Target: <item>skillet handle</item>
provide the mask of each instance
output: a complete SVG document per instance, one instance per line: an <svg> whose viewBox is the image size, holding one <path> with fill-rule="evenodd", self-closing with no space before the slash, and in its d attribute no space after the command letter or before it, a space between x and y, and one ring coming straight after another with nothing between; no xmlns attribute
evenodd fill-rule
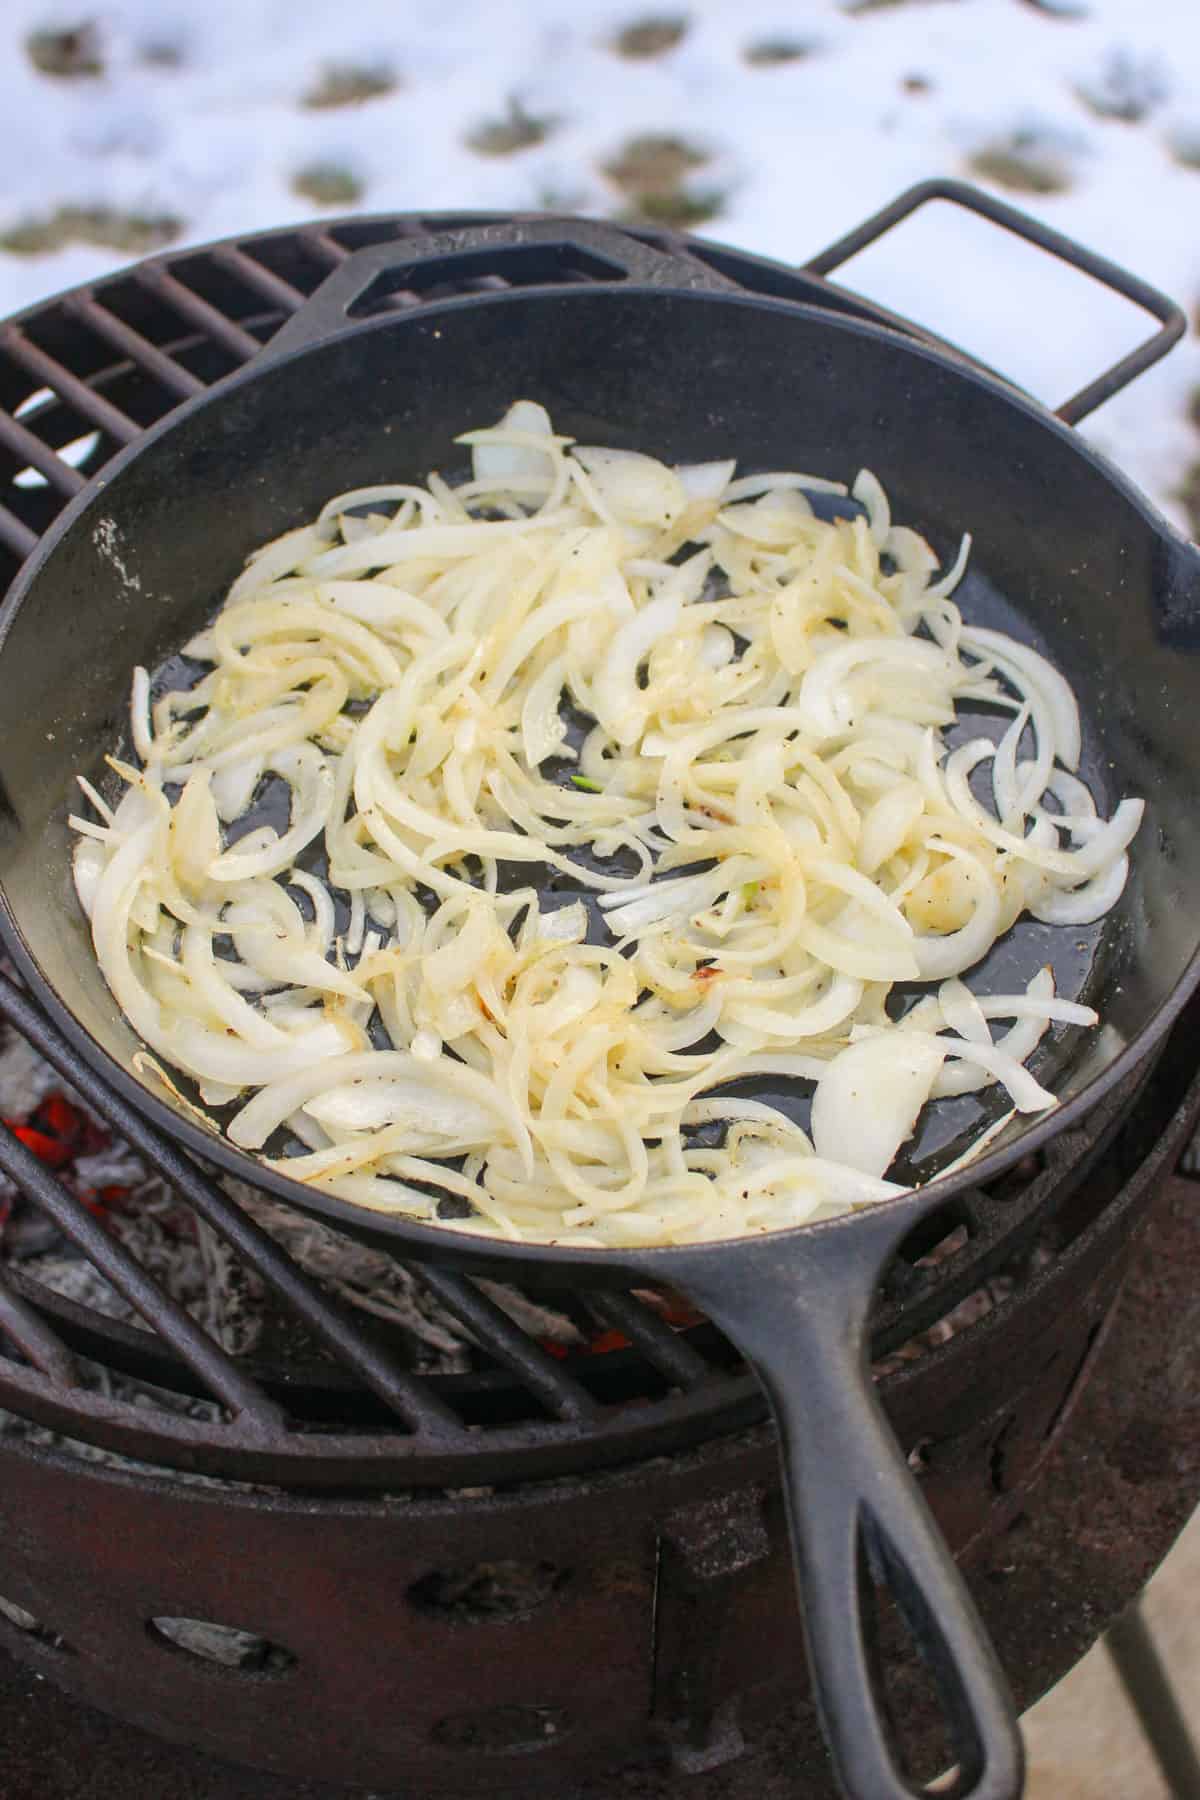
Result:
<svg viewBox="0 0 1200 1800"><path fill-rule="evenodd" d="M477 276L499 276L519 285L561 285L575 275L586 274L592 283L636 281L639 285L678 289L736 289L736 285L695 258L661 252L621 229L578 218L543 216L499 224L484 224L427 235L391 239L350 254L278 331L255 360L256 367L337 335L353 322L350 311L376 283L387 282L387 292L425 291L444 282L465 281Z"/></svg>
<svg viewBox="0 0 1200 1800"><path fill-rule="evenodd" d="M682 1262L681 1286L748 1356L765 1387L778 1428L792 1546L813 1686L838 1780L849 1800L906 1800L925 1791L908 1783L891 1750L867 1623L874 1581L887 1588L933 1677L959 1768L952 1800L1017 1800L1023 1789L1023 1750L1005 1677L959 1574L875 1396L867 1355L867 1318L876 1283L892 1251L926 1209L907 1202L857 1214L816 1229L802 1250L783 1257L769 1238L703 1251L672 1250L673 1271Z"/></svg>
<svg viewBox="0 0 1200 1800"><path fill-rule="evenodd" d="M821 277L832 272L928 202L943 199L992 222L1101 283L1157 318L1161 327L1143 343L1055 409L1057 418L1074 426L1163 357L1186 332L1186 315L1176 303L1150 284L1033 218L965 182L936 178L913 186L803 266Z"/></svg>

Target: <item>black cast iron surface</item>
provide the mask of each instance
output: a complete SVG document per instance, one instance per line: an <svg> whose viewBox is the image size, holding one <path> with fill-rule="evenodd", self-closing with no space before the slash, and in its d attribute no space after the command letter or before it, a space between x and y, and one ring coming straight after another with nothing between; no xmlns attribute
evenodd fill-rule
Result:
<svg viewBox="0 0 1200 1800"><path fill-rule="evenodd" d="M40 1002L97 1071L194 1151L378 1246L443 1264L607 1286L614 1278L664 1280L710 1298L727 1267L762 1286L786 1246L587 1251L467 1237L395 1214L367 1214L324 1191L287 1180L285 1161L261 1166L162 1097L97 969L71 887L64 801L80 768L101 778L134 663L152 668L213 609L214 592L253 547L289 526L324 496L331 461L344 481L372 480L391 436L407 467L448 466L456 424L502 411L515 391L542 398L566 431L683 460L735 451L745 464L797 462L846 473L859 462L885 471L896 507L946 555L969 519L981 545L959 599L970 619L1017 633L1049 654L1074 687L1084 724L1083 774L1105 812L1122 792L1146 795L1150 813L1133 857L1131 879L1094 942L1076 928L1016 924L976 973L979 980L1022 986L1050 959L1061 991L1098 1005L1105 1031L1052 1033L1033 1063L1063 1102L1053 1117L1011 1120L978 1165L985 1180L1075 1122L1148 1053L1200 973L1188 897L1200 888L1200 835L1190 802L1200 773L1191 728L1194 642L1200 614L1200 557L1068 428L963 363L870 323L744 293L687 256L673 260L593 224L552 221L449 233L360 253L328 278L344 299L383 272L403 283L496 258L510 288L431 301L404 316L330 322L323 286L255 362L185 403L114 459L95 488L82 491L30 558L5 606L0 695L20 727L0 739L0 779L10 799L0 834L0 931ZM887 1233L966 1185L960 1169L939 1189L795 1238L811 1259L829 1244L829 1277L882 1261ZM931 1113L896 1168L900 1179L920 1185L939 1173L993 1116L985 1099ZM590 263L603 240L610 278L575 281L577 251ZM64 646L52 665L44 652L47 632ZM522 258L555 252L554 272Z"/></svg>
<svg viewBox="0 0 1200 1800"><path fill-rule="evenodd" d="M1200 1498L1200 1411L1196 1404L1197 1345L1200 1341L1200 1211L1192 1182L1167 1183L1137 1250L1114 1324L1097 1359L1094 1375L1040 1480L1004 1533L978 1547L967 1569L976 1601L1013 1677L1019 1705L1027 1707L1067 1671L1144 1584L1164 1556ZM164 1744L62 1695L30 1670L0 1656L0 1792L5 1800L125 1800L138 1793L164 1800L341 1800L346 1788L246 1771ZM766 1689L741 1715L749 1746L743 1757L717 1769L683 1776L649 1762L621 1774L560 1787L555 1800L828 1800L816 1721ZM420 1787L386 1791L386 1800L423 1800ZM510 1792L528 1792L525 1772L516 1771ZM219 1689L207 1705L220 1707Z"/></svg>

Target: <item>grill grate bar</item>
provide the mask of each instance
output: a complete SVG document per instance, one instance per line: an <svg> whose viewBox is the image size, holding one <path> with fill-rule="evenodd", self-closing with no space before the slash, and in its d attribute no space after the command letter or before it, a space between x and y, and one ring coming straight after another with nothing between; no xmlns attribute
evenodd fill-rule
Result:
<svg viewBox="0 0 1200 1800"><path fill-rule="evenodd" d="M40 1208L116 1290L156 1329L164 1328L177 1352L216 1398L233 1413L253 1421L268 1437L276 1437L287 1425L282 1412L236 1366L232 1360L150 1276L6 1127L0 1133L0 1169Z"/></svg>
<svg viewBox="0 0 1200 1800"><path fill-rule="evenodd" d="M142 435L142 428L120 409L105 399L29 339L19 327L11 325L0 332L0 346L15 362L70 405L92 424L106 431L121 444L131 443Z"/></svg>
<svg viewBox="0 0 1200 1800"><path fill-rule="evenodd" d="M207 336L243 362L252 358L263 348L258 339L186 285L168 269L158 263L147 263L134 270L135 279Z"/></svg>
<svg viewBox="0 0 1200 1800"><path fill-rule="evenodd" d="M326 231L318 227L298 232L298 240L317 257L326 263L331 269L337 267L351 254Z"/></svg>
<svg viewBox="0 0 1200 1800"><path fill-rule="evenodd" d="M621 1332L668 1379L685 1390L713 1377L713 1367L686 1340L631 1294L612 1291L595 1291L583 1296L586 1306L600 1322Z"/></svg>
<svg viewBox="0 0 1200 1800"><path fill-rule="evenodd" d="M21 560L32 554L39 541L39 534L29 527L6 508L0 505L0 541L7 545Z"/></svg>
<svg viewBox="0 0 1200 1800"><path fill-rule="evenodd" d="M186 400L206 391L206 384L184 368L96 299L93 290L86 289L65 302L69 312L123 353L175 395Z"/></svg>
<svg viewBox="0 0 1200 1800"><path fill-rule="evenodd" d="M79 1383L79 1370L71 1353L35 1310L0 1279L0 1329L21 1351L33 1366L57 1385L64 1387L77 1387Z"/></svg>
<svg viewBox="0 0 1200 1800"><path fill-rule="evenodd" d="M764 1407L760 1387L749 1373L724 1386L716 1409L700 1396L675 1397L620 1409L586 1431L566 1421L491 1425L446 1443L431 1444L393 1432L382 1434L341 1423L331 1430L293 1431L270 1439L238 1418L220 1425L86 1389L81 1394L57 1386L37 1370L0 1357L0 1406L54 1430L140 1459L228 1480L278 1483L307 1492L452 1488L576 1474L583 1450L587 1472L665 1455L703 1436L732 1434L761 1423Z"/></svg>
<svg viewBox="0 0 1200 1800"><path fill-rule="evenodd" d="M212 250L212 259L273 304L294 313L307 299L303 292L268 269L262 264L234 245L220 244Z"/></svg>
<svg viewBox="0 0 1200 1800"><path fill-rule="evenodd" d="M602 1409L585 1388L536 1345L475 1283L462 1276L423 1264L409 1271L452 1313L469 1328L492 1353L518 1375L536 1399L560 1419L576 1421L600 1417Z"/></svg>
<svg viewBox="0 0 1200 1800"><path fill-rule="evenodd" d="M0 412L0 442L27 459L28 463L46 477L47 481L64 496L72 497L86 485L86 478L62 459L49 445L17 420L6 413Z"/></svg>
<svg viewBox="0 0 1200 1800"><path fill-rule="evenodd" d="M311 1281L286 1253L183 1153L143 1119L126 1101L98 1082L91 1070L59 1038L15 984L0 976L0 1012L53 1065L69 1084L78 1089L260 1276L340 1362L413 1429L432 1439L465 1434L459 1416L418 1379L410 1375L333 1300ZM165 1319L153 1319L161 1334L195 1368Z"/></svg>

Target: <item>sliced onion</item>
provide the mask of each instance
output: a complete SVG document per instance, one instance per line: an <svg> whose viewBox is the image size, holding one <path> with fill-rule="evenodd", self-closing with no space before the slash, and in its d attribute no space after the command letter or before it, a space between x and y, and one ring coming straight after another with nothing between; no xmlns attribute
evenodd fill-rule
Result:
<svg viewBox="0 0 1200 1800"><path fill-rule="evenodd" d="M212 773L210 786L218 817L223 822L228 823L241 817L251 806L256 789L265 769L265 759L259 755L231 761Z"/></svg>
<svg viewBox="0 0 1200 1800"><path fill-rule="evenodd" d="M326 884L309 872L293 868L289 873L289 885L298 888L309 896L314 908L314 921L308 937L324 956L332 944L335 932L336 916L334 903Z"/></svg>
<svg viewBox="0 0 1200 1800"><path fill-rule="evenodd" d="M171 815L169 831L170 851L174 873L183 891L194 898L203 892L220 851L221 833L208 770L200 770L190 776Z"/></svg>
<svg viewBox="0 0 1200 1800"><path fill-rule="evenodd" d="M1074 888L1059 888L1049 885L1030 899L1028 909L1035 919L1050 925L1079 926L1093 923L1108 913L1120 898L1128 879L1129 861L1127 854L1121 852L1105 869Z"/></svg>
<svg viewBox="0 0 1200 1800"><path fill-rule="evenodd" d="M870 639L864 642L852 642L829 649L804 676L796 703L796 723L818 742L847 731L855 723L855 704L846 687L847 680L859 667L871 663L902 666L933 672L945 667L945 656L938 646L917 640Z"/></svg>
<svg viewBox="0 0 1200 1800"><path fill-rule="evenodd" d="M210 672L151 703L148 674L134 678L130 729L143 769L111 763L128 792L112 808L88 787L74 874L102 972L133 1029L212 1106L239 1103L232 1141L258 1151L282 1128L303 1147L272 1165L364 1207L431 1217L430 1183L469 1201L459 1230L595 1247L707 1241L822 1219L902 1191L884 1176L928 1101L1000 1082L1023 1112L1055 1103L1023 1064L1053 1022L1087 1029L1092 1009L1055 997L1048 967L1020 994L972 994L960 979L1023 912L1064 923L1094 919L1118 898L1143 806L1127 799L1103 820L1084 782L1054 761L1078 759L1078 713L1069 689L1042 658L1000 633L971 630L949 596L966 566L969 538L944 574L923 536L893 521L884 488L864 471L853 490L867 517L819 519L806 491L846 489L793 471L738 477L731 462L673 468L632 451L570 447L538 404L519 401L496 427L463 434L476 478L454 489L440 477L352 490L254 557L191 652ZM814 1142L771 1106L721 1093L740 1080L812 1084ZM943 734L968 701L1009 711L1007 730L948 751ZM287 826L256 821L251 809L268 772L291 789ZM920 979L941 984L896 1021L891 985ZM570 883L565 906L538 899L546 868ZM706 1122L728 1127L716 1144L693 1135Z"/></svg>
<svg viewBox="0 0 1200 1800"><path fill-rule="evenodd" d="M398 587L365 580L351 581L330 581L320 584L317 590L318 597L333 608L376 630L403 633L406 629L440 642L449 634L447 624L438 612L424 601Z"/></svg>
<svg viewBox="0 0 1200 1800"><path fill-rule="evenodd" d="M312 1106L320 1094L343 1090L347 1085L383 1082L407 1083L411 1089L424 1093L430 1104L441 1104L447 1095L469 1103L490 1118L492 1130L505 1119L508 1110L490 1084L463 1066L442 1058L432 1071L429 1064L403 1052L374 1052L331 1058L324 1064L264 1085L234 1118L229 1127L230 1139L243 1148L259 1149L290 1114L303 1106L313 1117Z"/></svg>
<svg viewBox="0 0 1200 1800"><path fill-rule="evenodd" d="M209 864L208 879L223 884L234 884L254 877L272 876L289 867L304 848L323 830L330 813L334 790L334 775L326 759L313 745L302 744L275 751L265 763L292 786L291 817L288 830L271 845L250 853L238 847L218 856Z"/></svg>
<svg viewBox="0 0 1200 1800"><path fill-rule="evenodd" d="M736 461L731 460L677 466L675 472L689 501L705 501L718 502L724 494L736 471Z"/></svg>
<svg viewBox="0 0 1200 1800"><path fill-rule="evenodd" d="M638 452L576 445L572 456L586 471L605 503L616 518L636 524L661 524L667 526L685 510L688 496L680 476L661 462Z"/></svg>
<svg viewBox="0 0 1200 1800"><path fill-rule="evenodd" d="M637 666L656 644L675 629L681 616L681 601L675 593L664 593L648 603L636 616L622 625L613 637L606 657L592 684L593 702L598 721L619 745L626 746L636 742L642 733L647 710L637 685Z"/></svg>
<svg viewBox="0 0 1200 1800"><path fill-rule="evenodd" d="M766 491L808 490L846 496L849 490L844 483L810 474L791 472L769 472L742 476L729 483L725 497L731 503L756 496Z"/></svg>
<svg viewBox="0 0 1200 1800"><path fill-rule="evenodd" d="M919 934L914 938L913 948L920 976L925 979L935 979L958 975L980 960L997 938L1001 904L999 892L978 858L956 846L945 844L943 848L964 871L975 893L975 910L969 923L958 930L938 936Z"/></svg>
<svg viewBox="0 0 1200 1800"><path fill-rule="evenodd" d="M580 901L566 906L538 913L535 934L540 939L566 943L582 942L588 931L588 915L586 906Z"/></svg>
<svg viewBox="0 0 1200 1800"><path fill-rule="evenodd" d="M139 666L134 670L131 703L131 734L135 750L144 763L148 763L154 759L155 749L150 714L150 678L145 668Z"/></svg>
<svg viewBox="0 0 1200 1800"><path fill-rule="evenodd" d="M461 1144L487 1146L496 1128L496 1112L466 1097L447 1091L437 1082L433 1060L418 1056L415 1060L424 1072L424 1079L372 1078L330 1087L305 1103L302 1110L330 1133L373 1131L391 1125L408 1123L419 1136L452 1139Z"/></svg>
<svg viewBox="0 0 1200 1800"><path fill-rule="evenodd" d="M725 529L765 547L782 549L787 547L813 516L812 507L800 489L771 490L756 500L724 508L720 516L720 523Z"/></svg>
<svg viewBox="0 0 1200 1800"><path fill-rule="evenodd" d="M259 974L290 984L300 984L355 1000L370 998L359 984L326 960L322 954L308 946L302 933L286 934L281 932L277 924L267 919L249 902L237 902L226 910L225 925L231 931L239 956Z"/></svg>
<svg viewBox="0 0 1200 1800"><path fill-rule="evenodd" d="M744 1026L790 1041L825 1035L844 1023L860 1002L864 983L841 974L835 974L824 994L809 1005L792 1014L781 1008L732 1001L728 1008L729 1017Z"/></svg>
<svg viewBox="0 0 1200 1800"><path fill-rule="evenodd" d="M959 979L952 978L943 982L938 991L938 1000L945 1023L953 1031L965 1039L990 1045L992 1041L986 1015L977 998Z"/></svg>
<svg viewBox="0 0 1200 1800"><path fill-rule="evenodd" d="M541 675L530 684L521 712L522 743L526 762L530 768L535 768L559 750L567 737L567 728L559 710L566 678L566 657L560 656L551 661Z"/></svg>
<svg viewBox="0 0 1200 1800"><path fill-rule="evenodd" d="M938 1040L904 1033L883 1034L854 1043L835 1057L814 1090L811 1134L817 1155L881 1178L893 1162L901 1144L910 1136L947 1053Z"/></svg>
<svg viewBox="0 0 1200 1800"><path fill-rule="evenodd" d="M724 667L733 660L736 648L733 635L726 627L716 624L705 626L701 638L700 653L701 659L706 666L715 669Z"/></svg>
<svg viewBox="0 0 1200 1800"><path fill-rule="evenodd" d="M954 561L945 575L927 589L927 598L932 599L944 598L953 593L965 572L972 546L971 534L964 534Z"/></svg>
<svg viewBox="0 0 1200 1800"><path fill-rule="evenodd" d="M1003 1043L988 1046L940 1035L936 1040L948 1056L961 1058L971 1069L978 1067L998 1081L1007 1089L1017 1111L1036 1112L1047 1110L1057 1104L1055 1097L1042 1087L1022 1064L1018 1057L1006 1050Z"/></svg>
<svg viewBox="0 0 1200 1800"><path fill-rule="evenodd" d="M553 477L553 458L527 440L553 436L550 418L543 405L527 400L520 400L510 407L488 441L476 441L472 448L472 465L476 480L493 482L499 487L512 478L535 477L549 484ZM512 433L514 441L506 443L502 440L505 433Z"/></svg>
<svg viewBox="0 0 1200 1800"><path fill-rule="evenodd" d="M109 860L108 850L95 839L87 836L82 836L77 839L72 858L72 870L75 889L85 915L90 919L93 913L96 894Z"/></svg>
<svg viewBox="0 0 1200 1800"><path fill-rule="evenodd" d="M938 568L938 559L926 540L918 533L908 527L891 525L883 544L884 551L890 555L900 571L904 574L919 577L923 589L926 579Z"/></svg>
<svg viewBox="0 0 1200 1800"><path fill-rule="evenodd" d="M975 652L1013 676L1023 689L1027 683L1044 697L1053 717L1056 753L1069 771L1077 770L1081 754L1081 729L1078 708L1073 691L1063 676L1038 652L1004 634L981 626L963 629L961 641L963 647Z"/></svg>
<svg viewBox="0 0 1200 1800"><path fill-rule="evenodd" d="M862 818L857 854L858 867L867 875L872 875L900 849L924 811L925 803L920 787L912 783L899 783L883 793Z"/></svg>
<svg viewBox="0 0 1200 1800"><path fill-rule="evenodd" d="M885 491L876 477L868 469L863 469L858 474L851 488L851 495L866 509L872 541L881 549L887 545L891 530L891 519L890 508Z"/></svg>

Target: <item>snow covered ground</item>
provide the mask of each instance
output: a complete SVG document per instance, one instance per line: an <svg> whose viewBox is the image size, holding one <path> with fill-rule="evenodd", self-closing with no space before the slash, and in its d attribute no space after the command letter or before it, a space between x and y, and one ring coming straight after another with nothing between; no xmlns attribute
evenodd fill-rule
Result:
<svg viewBox="0 0 1200 1800"><path fill-rule="evenodd" d="M332 210L555 207L617 217L639 202L729 242L788 260L803 260L904 187L931 174L979 175L1035 214L1168 290L1194 313L1200 294L1200 0L594 0L4 0L0 20L0 247L0 307L2 313L119 266L134 252L77 241L42 249L49 239L110 235L113 219L165 234L184 244L310 217L320 208L293 185L331 195ZM1137 313L994 231L939 206L853 268L854 284L965 343L1053 404L1136 341L1144 326ZM1200 343L1195 337L1096 417L1088 432L1182 524L1187 517L1175 494L1200 453L1192 396L1200 387ZM648 135L672 139L661 161L646 171L629 144Z"/></svg>

